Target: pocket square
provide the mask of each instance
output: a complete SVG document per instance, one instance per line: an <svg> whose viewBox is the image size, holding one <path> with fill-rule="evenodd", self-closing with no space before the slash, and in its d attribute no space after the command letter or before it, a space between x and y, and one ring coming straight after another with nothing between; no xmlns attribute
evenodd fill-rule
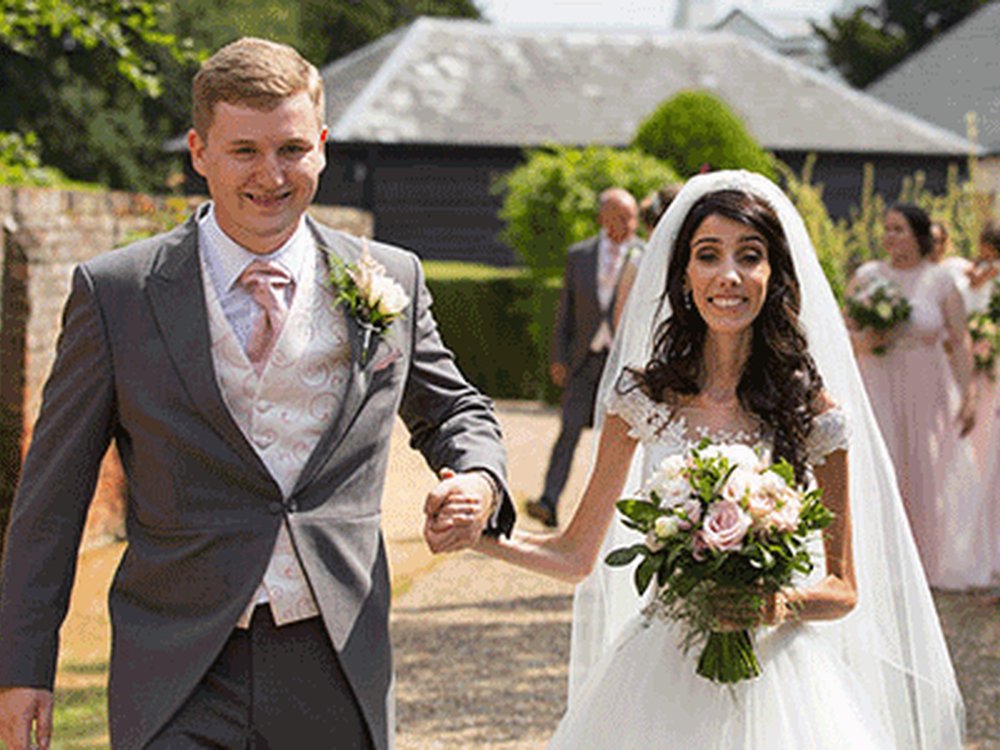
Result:
<svg viewBox="0 0 1000 750"><path fill-rule="evenodd" d="M402 350L396 349L391 351L373 363L372 370L373 372L377 372L383 370L402 357Z"/></svg>

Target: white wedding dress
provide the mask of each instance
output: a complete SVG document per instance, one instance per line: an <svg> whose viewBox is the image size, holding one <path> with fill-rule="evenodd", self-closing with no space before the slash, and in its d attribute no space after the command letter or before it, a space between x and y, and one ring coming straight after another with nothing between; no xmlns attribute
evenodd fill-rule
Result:
<svg viewBox="0 0 1000 750"><path fill-rule="evenodd" d="M829 640L817 635L827 624L791 624L757 630L756 649L763 674L732 686L717 685L696 674L697 650L683 654L676 626L657 614L655 602L645 608L637 598L635 614L614 643L587 673L585 681L575 689L568 709L548 747L552 750L844 750L888 749L894 747L874 708ZM667 456L686 453L706 436L718 443L740 442L768 452L765 441L746 434L713 435L678 412L671 418L665 406L652 401L640 389L625 387L611 391L606 403L607 413L618 413L631 427L630 432L643 446L643 479ZM839 408L815 418L807 453L813 466L831 451L848 446L846 419ZM816 576L823 576L822 546L818 539L812 548ZM616 573L631 578L631 568Z"/></svg>

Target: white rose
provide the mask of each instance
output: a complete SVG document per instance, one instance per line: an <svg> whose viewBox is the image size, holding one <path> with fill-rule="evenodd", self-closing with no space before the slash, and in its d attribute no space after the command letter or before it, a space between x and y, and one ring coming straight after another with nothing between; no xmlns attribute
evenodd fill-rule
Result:
<svg viewBox="0 0 1000 750"><path fill-rule="evenodd" d="M727 499L740 503L749 496L759 494L760 490L761 476L755 472L747 469L742 466L737 465L728 478L722 490L723 496Z"/></svg>
<svg viewBox="0 0 1000 750"><path fill-rule="evenodd" d="M680 521L676 516L671 515L658 517L654 523L654 531L656 536L661 539L666 539L676 534L680 527Z"/></svg>
<svg viewBox="0 0 1000 750"><path fill-rule="evenodd" d="M371 288L371 299L375 302L374 306L383 316L394 316L400 314L408 303L408 298L401 286L389 277L383 275L373 276Z"/></svg>
<svg viewBox="0 0 1000 750"><path fill-rule="evenodd" d="M760 468L760 458L752 448L742 444L735 443L723 445L711 445L702 450L701 454L703 458L721 457L726 458L731 466L737 466L753 471Z"/></svg>
<svg viewBox="0 0 1000 750"><path fill-rule="evenodd" d="M798 527L801 504L800 496L794 491L787 488L778 499L777 508L770 516L771 523L778 530L784 532L793 532Z"/></svg>

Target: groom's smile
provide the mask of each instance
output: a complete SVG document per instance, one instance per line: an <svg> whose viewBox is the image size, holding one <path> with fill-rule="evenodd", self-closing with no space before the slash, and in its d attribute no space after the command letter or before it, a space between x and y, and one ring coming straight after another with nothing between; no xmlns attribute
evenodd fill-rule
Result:
<svg viewBox="0 0 1000 750"><path fill-rule="evenodd" d="M252 252L266 254L280 247L293 233L316 191L320 174L325 165L326 130L308 94L303 92L284 99L273 109L257 109L246 104L222 102L216 105L212 121L204 138L192 129L188 137L194 167L207 181L220 227L234 240Z"/></svg>

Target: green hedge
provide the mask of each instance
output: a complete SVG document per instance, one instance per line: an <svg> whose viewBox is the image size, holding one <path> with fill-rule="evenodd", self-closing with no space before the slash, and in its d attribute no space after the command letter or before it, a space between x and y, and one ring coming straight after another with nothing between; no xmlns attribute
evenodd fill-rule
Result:
<svg viewBox="0 0 1000 750"><path fill-rule="evenodd" d="M500 269L470 264L427 261L424 265L428 287L434 299L433 311L445 342L455 354L458 365L466 377L492 398L543 400L553 401L558 397L547 376L549 345L561 280L538 282L524 269Z"/></svg>

